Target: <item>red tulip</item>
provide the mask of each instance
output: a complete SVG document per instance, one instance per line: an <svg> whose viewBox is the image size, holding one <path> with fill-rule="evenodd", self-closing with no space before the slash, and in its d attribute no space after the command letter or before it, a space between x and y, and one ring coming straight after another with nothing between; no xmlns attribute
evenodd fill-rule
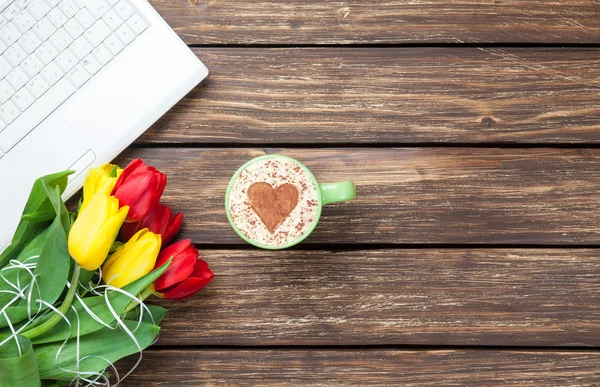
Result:
<svg viewBox="0 0 600 387"><path fill-rule="evenodd" d="M138 222L134 223L124 223L121 229L121 236L124 242L128 241L129 239L139 231L145 228L156 234L160 234L162 238L162 246L167 246L177 233L181 227L183 218L183 213L178 213L173 216L172 211L167 205L161 204L160 203L152 209L148 215Z"/></svg>
<svg viewBox="0 0 600 387"><path fill-rule="evenodd" d="M205 261L199 259L199 253L191 244L190 239L177 242L164 249L159 255L154 268L160 267L170 259L172 259L170 266L159 278L154 281L154 288L160 297L173 300L180 300L190 297L199 291L209 283L213 279L214 275Z"/></svg>
<svg viewBox="0 0 600 387"><path fill-rule="evenodd" d="M129 222L136 222L147 216L158 203L166 185L166 175L160 172L153 167L147 165L140 159L135 159L125 168L117 181L112 193L119 201L120 206L130 206L126 221Z"/></svg>

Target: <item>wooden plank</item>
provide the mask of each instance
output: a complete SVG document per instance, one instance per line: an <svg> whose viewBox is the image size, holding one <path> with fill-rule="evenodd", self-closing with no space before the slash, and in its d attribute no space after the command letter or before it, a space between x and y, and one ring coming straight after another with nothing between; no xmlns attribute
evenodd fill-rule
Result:
<svg viewBox="0 0 600 387"><path fill-rule="evenodd" d="M164 200L187 216L182 237L190 238L197 244L246 244L232 230L225 216L224 197L229 178L241 165L255 156L278 153L291 156L305 163L321 182L354 180L357 185L358 198L352 202L330 205L325 208L318 227L305 242L322 244L401 243L570 244L600 244L600 189L600 149L509 149L487 148L373 148L327 149L273 149L141 148L127 150L117 162L123 165L135 157L140 157L168 174L169 178Z"/></svg>
<svg viewBox="0 0 600 387"><path fill-rule="evenodd" d="M361 0L334 1L320 0L267 0L247 2L232 0L151 0L152 4L187 44L357 44L380 43L522 43L600 43L599 3L593 0L566 0L541 3L533 0L485 1L453 0L437 1Z"/></svg>
<svg viewBox="0 0 600 387"><path fill-rule="evenodd" d="M600 65L598 49L432 48L331 48L319 49L211 48L194 50L212 71L209 78L177 105L142 137L140 143L246 143L250 144L379 143L600 143Z"/></svg>
<svg viewBox="0 0 600 387"><path fill-rule="evenodd" d="M600 311L597 306L600 295L600 251L596 249L388 249L349 251L296 251L218 250L200 251L215 273L214 281L193 298L181 302L152 300L170 309L161 332L159 345L386 345L390 344L451 345L600 346Z"/></svg>
<svg viewBox="0 0 600 387"><path fill-rule="evenodd" d="M167 385L188 386L209 385L332 386L436 386L479 386L502 385L535 386L596 386L600 381L600 372L598 366L600 354L592 352L567 352L479 351L454 351L350 350L225 350L145 351L143 364L125 381L127 386L152 386Z"/></svg>

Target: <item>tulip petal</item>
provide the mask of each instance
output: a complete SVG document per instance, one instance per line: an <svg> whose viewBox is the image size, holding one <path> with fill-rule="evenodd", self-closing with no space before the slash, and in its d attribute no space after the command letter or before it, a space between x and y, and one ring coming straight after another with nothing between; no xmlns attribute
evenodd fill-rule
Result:
<svg viewBox="0 0 600 387"><path fill-rule="evenodd" d="M168 245L175 236L179 231L182 225L183 219L183 213L179 212L169 221L171 222L167 229L161 234L163 238L163 246Z"/></svg>
<svg viewBox="0 0 600 387"><path fill-rule="evenodd" d="M119 188L123 181L129 177L139 166L143 164L143 161L139 158L137 158L132 161L122 172L113 190L112 195L114 195L116 190Z"/></svg>
<svg viewBox="0 0 600 387"><path fill-rule="evenodd" d="M164 190L166 182L166 176L154 168L143 163L140 159L136 159L124 170L113 190L113 195L119 199L122 205L129 205L130 209L127 220L127 222L135 222L139 221L148 215L157 205Z"/></svg>
<svg viewBox="0 0 600 387"><path fill-rule="evenodd" d="M87 270L94 270L98 268L105 259L123 221L127 214L127 206L118 211L118 202L116 198L106 196L102 193L98 193L92 197L84 211L80 211L78 216L71 229L68 239L69 251L72 257L78 262L80 266Z"/></svg>
<svg viewBox="0 0 600 387"><path fill-rule="evenodd" d="M156 268L161 266L168 261L171 257L175 257L181 253L186 249L191 246L191 239L186 239L177 242L169 246L162 251L159 256L156 263Z"/></svg>
<svg viewBox="0 0 600 387"><path fill-rule="evenodd" d="M98 232L91 245L90 250L94 252L93 260L90 256L90 268L80 265L87 270L95 270L100 267L108 255L111 247L117 236L120 228L124 221L127 215L128 207L122 207L118 212L107 220Z"/></svg>
<svg viewBox="0 0 600 387"><path fill-rule="evenodd" d="M125 223L122 225L121 232L121 241L126 242L130 240L132 236L136 234L141 228L141 226L140 222L137 222L133 223Z"/></svg>
<svg viewBox="0 0 600 387"><path fill-rule="evenodd" d="M214 277L214 273L208 268L208 264L202 260L198 260L194 268L194 271L191 277L184 281L163 291L162 294L163 298L173 300L179 300L187 298L193 295L206 286Z"/></svg>
<svg viewBox="0 0 600 387"><path fill-rule="evenodd" d="M109 196L117 181L118 176L119 176L123 170L112 164L106 164L100 167L90 169L86 175L83 190L83 201L79 210L83 210L87 205L91 199L96 193L103 192L105 196ZM117 177L111 177L110 175L114 167L117 172Z"/></svg>
<svg viewBox="0 0 600 387"><path fill-rule="evenodd" d="M120 288L140 278L149 273L153 269L160 250L161 243L161 239L160 235L152 233L145 228L137 233L121 248L108 259L103 267L103 278L105 282L113 286Z"/></svg>
<svg viewBox="0 0 600 387"><path fill-rule="evenodd" d="M198 251L192 246L190 246L177 255L172 256L173 260L168 268L154 283L156 290L161 291L167 288L185 280L192 275L195 264L198 259ZM170 258L172 257L167 257L167 261Z"/></svg>

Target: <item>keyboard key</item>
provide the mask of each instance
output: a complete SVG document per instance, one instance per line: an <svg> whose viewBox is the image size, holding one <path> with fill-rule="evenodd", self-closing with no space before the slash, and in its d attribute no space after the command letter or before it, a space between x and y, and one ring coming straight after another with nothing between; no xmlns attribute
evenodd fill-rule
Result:
<svg viewBox="0 0 600 387"><path fill-rule="evenodd" d="M3 57L7 59L10 64L14 67L20 64L26 57L26 53L21 48L18 44L15 44L10 47L7 50L3 56Z"/></svg>
<svg viewBox="0 0 600 387"><path fill-rule="evenodd" d="M81 63L89 74L92 75L96 74L101 68L101 65L95 57L91 54L84 59Z"/></svg>
<svg viewBox="0 0 600 387"><path fill-rule="evenodd" d="M15 2L17 6L21 9L23 9L27 7L31 2L33 0L16 0Z"/></svg>
<svg viewBox="0 0 600 387"><path fill-rule="evenodd" d="M6 101L0 108L0 117L4 123L9 124L17 118L20 114L20 113L19 109L15 106L13 102L9 101ZM5 150L6 152L9 150ZM2 135L4 132L3 130Z"/></svg>
<svg viewBox="0 0 600 387"><path fill-rule="evenodd" d="M118 16L114 10L111 9L103 16L102 20L110 27L112 31L114 31L123 23L122 19Z"/></svg>
<svg viewBox="0 0 600 387"><path fill-rule="evenodd" d="M116 35L120 38L124 45L128 45L130 43L134 40L136 36L132 30L125 24L124 24L115 31Z"/></svg>
<svg viewBox="0 0 600 387"><path fill-rule="evenodd" d="M54 46L49 42L45 42L35 51L35 55L46 65L54 60L58 54L58 52Z"/></svg>
<svg viewBox="0 0 600 387"><path fill-rule="evenodd" d="M12 67L4 57L0 57L0 79L3 79L12 69Z"/></svg>
<svg viewBox="0 0 600 387"><path fill-rule="evenodd" d="M78 21L74 18L72 19L71 19L66 23L64 27L74 40L75 39L77 38L84 33L84 29Z"/></svg>
<svg viewBox="0 0 600 387"><path fill-rule="evenodd" d="M30 29L36 23L36 19L26 10L23 10L17 14L12 21L19 30L24 33Z"/></svg>
<svg viewBox="0 0 600 387"><path fill-rule="evenodd" d="M76 88L64 77L51 88L43 95L25 112L19 116L16 120L0 133L0 149L6 153L23 138L44 119L66 100L71 95L76 91ZM2 109L4 106L0 109L0 119L2 116Z"/></svg>
<svg viewBox="0 0 600 387"><path fill-rule="evenodd" d="M76 57L80 60L84 58L91 52L93 48L84 37L80 37L71 44L70 49Z"/></svg>
<svg viewBox="0 0 600 387"><path fill-rule="evenodd" d="M42 76L38 74L27 83L26 87L29 92L37 99L42 95L49 89L50 85L44 80Z"/></svg>
<svg viewBox="0 0 600 387"><path fill-rule="evenodd" d="M135 14L127 21L128 26L137 34L135 35L140 35L147 27L146 23L139 15Z"/></svg>
<svg viewBox="0 0 600 387"><path fill-rule="evenodd" d="M46 3L52 8L56 7L60 2L60 0L46 0Z"/></svg>
<svg viewBox="0 0 600 387"><path fill-rule="evenodd" d="M111 7L113 7L117 4L119 0L107 0L107 1Z"/></svg>
<svg viewBox="0 0 600 387"><path fill-rule="evenodd" d="M91 75L87 72L81 64L77 64L74 68L67 73L67 77L75 87L79 88L89 80Z"/></svg>
<svg viewBox="0 0 600 387"><path fill-rule="evenodd" d="M112 34L105 40L104 45L110 50L113 55L117 55L124 47L124 46L120 39L114 34Z"/></svg>
<svg viewBox="0 0 600 387"><path fill-rule="evenodd" d="M12 87L16 90L20 89L29 79L27 75L20 67L16 67L7 75L6 79Z"/></svg>
<svg viewBox="0 0 600 387"><path fill-rule="evenodd" d="M14 95L15 91L8 83L5 79L4 79L0 81L0 103L4 103L7 101Z"/></svg>
<svg viewBox="0 0 600 387"><path fill-rule="evenodd" d="M12 23L9 23L1 29L0 30L0 39L8 46L10 46L17 41L21 34L20 32L15 25L11 22Z"/></svg>
<svg viewBox="0 0 600 387"><path fill-rule="evenodd" d="M83 27L84 29L88 29L90 27L94 24L96 20L93 16L86 8L82 9L77 13L76 18Z"/></svg>
<svg viewBox="0 0 600 387"><path fill-rule="evenodd" d="M17 5L13 2L2 12L2 16L3 16L9 21L13 19L19 12L20 10Z"/></svg>
<svg viewBox="0 0 600 387"><path fill-rule="evenodd" d="M1 39L0 42L0 54L2 54L8 47Z"/></svg>
<svg viewBox="0 0 600 387"><path fill-rule="evenodd" d="M32 31L34 31L39 38L43 41L47 40L56 30L56 29L52 23L49 19L50 18L44 18L34 25Z"/></svg>
<svg viewBox="0 0 600 387"><path fill-rule="evenodd" d="M115 8L120 17L124 20L127 20L130 16L134 14L134 10L133 9L126 0L122 0L117 3L117 4Z"/></svg>
<svg viewBox="0 0 600 387"><path fill-rule="evenodd" d="M58 56L54 62L55 63L60 67L63 72L66 72L73 68L78 62L77 58L75 56L71 51L67 49L58 55Z"/></svg>
<svg viewBox="0 0 600 387"><path fill-rule="evenodd" d="M0 13L0 28L4 27L7 23L8 25L8 20L3 16Z"/></svg>
<svg viewBox="0 0 600 387"><path fill-rule="evenodd" d="M93 47L96 47L102 42L109 36L111 32L109 27L102 20L98 20L92 27L85 32L84 36L86 37Z"/></svg>
<svg viewBox="0 0 600 387"><path fill-rule="evenodd" d="M19 109L22 112L26 110L34 101L35 100L33 96L31 94L26 88L23 88L17 92L13 97L11 100Z"/></svg>
<svg viewBox="0 0 600 387"><path fill-rule="evenodd" d="M105 65L112 60L113 56L111 52L103 45L100 45L93 50L93 54L96 59L102 64L100 65Z"/></svg>
<svg viewBox="0 0 600 387"><path fill-rule="evenodd" d="M40 46L42 42L32 30L25 33L18 41L21 47L27 54L31 54L36 48Z"/></svg>
<svg viewBox="0 0 600 387"><path fill-rule="evenodd" d="M43 18L50 10L51 9L49 5L43 0L33 0L29 6L28 5L27 9L33 17L37 20L39 20Z"/></svg>
<svg viewBox="0 0 600 387"><path fill-rule="evenodd" d="M50 37L50 41L57 50L61 52L67 48L73 41L71 37L64 28L58 30Z"/></svg>
<svg viewBox="0 0 600 387"><path fill-rule="evenodd" d="M90 12L96 19L100 19L110 8L108 4L103 0L89 0L87 3L86 7Z"/></svg>
<svg viewBox="0 0 600 387"><path fill-rule="evenodd" d="M79 9L75 3L71 0L62 0L59 5L59 7L66 17L70 19L71 18L75 16L75 15L79 10Z"/></svg>
<svg viewBox="0 0 600 387"><path fill-rule="evenodd" d="M0 119L0 132L2 132L2 130L6 128L6 124ZM4 154L0 149L0 159Z"/></svg>
<svg viewBox="0 0 600 387"><path fill-rule="evenodd" d="M62 13L58 7L53 9L48 13L48 17L57 29L58 28L62 27L66 22L67 20L66 16Z"/></svg>
<svg viewBox="0 0 600 387"><path fill-rule="evenodd" d="M87 40L82 36L82 37L73 42L69 48L74 55L80 60L84 58L91 52L93 47L89 44Z"/></svg>
<svg viewBox="0 0 600 387"><path fill-rule="evenodd" d="M53 62L49 64L41 71L41 74L45 81L49 83L50 85L54 85L57 81L63 77L64 73L56 63Z"/></svg>
<svg viewBox="0 0 600 387"><path fill-rule="evenodd" d="M34 55L30 55L22 62L21 67L30 78L37 74L41 71L44 66L42 62L33 54Z"/></svg>

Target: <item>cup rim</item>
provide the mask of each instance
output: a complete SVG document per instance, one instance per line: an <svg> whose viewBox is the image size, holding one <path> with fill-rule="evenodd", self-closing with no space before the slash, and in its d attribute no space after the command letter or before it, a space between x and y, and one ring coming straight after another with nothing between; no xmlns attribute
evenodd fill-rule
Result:
<svg viewBox="0 0 600 387"><path fill-rule="evenodd" d="M315 229L320 219L323 203L322 192L319 183L311 171L302 163L291 157L278 154L270 154L256 157L243 164L232 176L227 187L225 198L225 205L226 213L229 223L236 233L246 242L257 247L268 250L279 250L291 247L301 242L309 236ZM247 168L252 164L267 159L272 159L275 158L282 158L293 162L302 168L308 175L316 187L318 202L317 210L315 216L311 225L301 237L287 244L280 246L272 246L264 245L244 235L239 229L231 217L229 205L229 201L230 195L233 185L243 170Z"/></svg>

